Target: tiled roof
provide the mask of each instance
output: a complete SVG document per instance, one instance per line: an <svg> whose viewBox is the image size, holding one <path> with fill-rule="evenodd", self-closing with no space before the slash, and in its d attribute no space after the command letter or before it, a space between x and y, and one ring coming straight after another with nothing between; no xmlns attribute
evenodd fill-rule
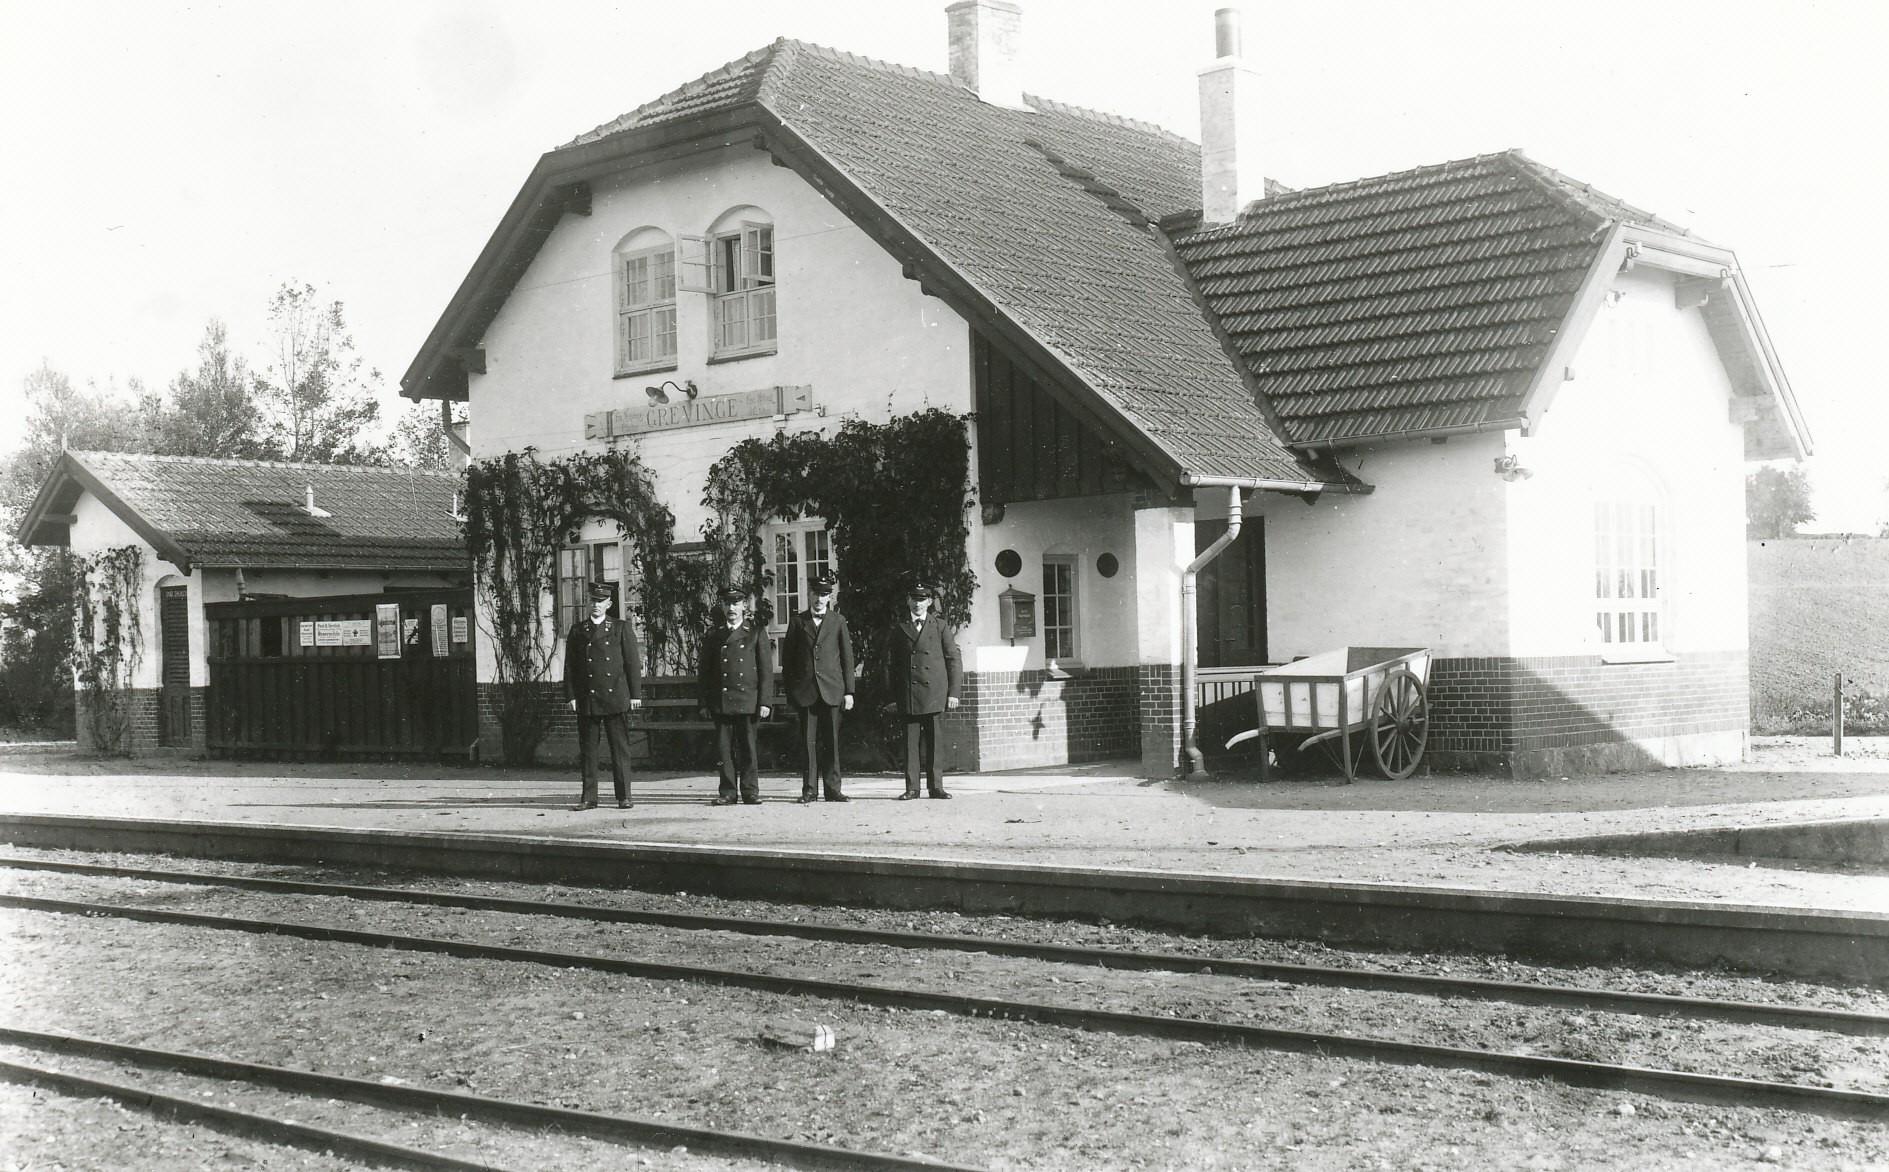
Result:
<svg viewBox="0 0 1889 1172"><path fill-rule="evenodd" d="M66 454L120 506L142 522L133 527L165 537L194 564L267 568L342 568L464 571L470 562L452 510L457 474L382 468L158 456L86 451ZM316 507L330 515L313 517L304 509L311 486Z"/></svg>
<svg viewBox="0 0 1889 1172"><path fill-rule="evenodd" d="M1612 222L1627 221L1675 233L1684 231L1515 153L1507 152L1270 198L1247 207L1235 223L1177 233L1175 245L1294 444L1342 443L1367 437L1512 421Z"/></svg>
<svg viewBox="0 0 1889 1172"><path fill-rule="evenodd" d="M756 100L866 192L877 204L1056 357L1112 410L1147 437L1185 473L1297 480L1318 479L1274 434L1157 234L1144 223L1198 205L1198 147L1160 128L1032 97L1027 111L988 105L948 76L878 62L785 39L580 137L572 146L727 104ZM1089 185L1071 175L1097 176Z"/></svg>

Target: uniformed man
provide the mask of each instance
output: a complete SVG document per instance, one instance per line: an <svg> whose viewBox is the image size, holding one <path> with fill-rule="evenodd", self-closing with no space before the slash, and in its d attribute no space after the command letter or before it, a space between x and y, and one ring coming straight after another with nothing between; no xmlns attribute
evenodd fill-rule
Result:
<svg viewBox="0 0 1889 1172"><path fill-rule="evenodd" d="M786 695L800 716L803 745L803 774L800 804L812 803L820 796L815 784L818 776L828 802L846 802L838 750L842 710L851 710L854 700L855 657L847 618L833 608L837 581L830 572L822 571L809 582L810 608L790 618L782 649L782 670Z"/></svg>
<svg viewBox="0 0 1889 1172"><path fill-rule="evenodd" d="M608 737L617 808L631 808L628 712L641 707L641 668L638 644L631 624L611 615L614 596L607 584L591 583L589 590L591 614L573 625L566 639L564 680L567 697L577 716L582 786L579 811L598 807L597 753L599 725Z"/></svg>
<svg viewBox="0 0 1889 1172"><path fill-rule="evenodd" d="M733 588L722 590L719 599L726 618L722 625L706 634L701 642L699 680L701 710L715 723L719 761L719 791L712 805L760 804L756 725L769 715L775 677L770 637L750 619L748 594Z"/></svg>
<svg viewBox="0 0 1889 1172"><path fill-rule="evenodd" d="M936 592L929 585L914 579L906 588L906 615L886 633L890 685L905 728L906 752L904 801L920 797L918 778L922 767L930 798L945 799L952 796L944 789L937 751L937 724L940 713L959 707L962 676L961 660L954 632L942 618L930 614Z"/></svg>

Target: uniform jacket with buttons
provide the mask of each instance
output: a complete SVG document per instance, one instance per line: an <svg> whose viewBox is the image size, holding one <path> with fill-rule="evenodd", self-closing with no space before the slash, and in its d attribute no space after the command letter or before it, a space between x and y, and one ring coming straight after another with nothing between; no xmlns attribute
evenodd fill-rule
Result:
<svg viewBox="0 0 1889 1172"><path fill-rule="evenodd" d="M855 655L847 619L836 610L830 608L816 625L811 610L794 615L790 620L783 642L781 671L787 699L803 709L816 702L837 705L854 690Z"/></svg>
<svg viewBox="0 0 1889 1172"><path fill-rule="evenodd" d="M758 715L759 706L773 704L774 668L771 641L765 631L759 630L751 619L739 628L717 627L706 634L701 642L699 676L700 705L714 715Z"/></svg>
<svg viewBox="0 0 1889 1172"><path fill-rule="evenodd" d="M641 668L639 648L631 624L608 614L602 622L593 624L587 616L573 625L566 640L564 681L567 698L575 701L578 713L590 716L617 715L631 710L630 700L641 698Z"/></svg>
<svg viewBox="0 0 1889 1172"><path fill-rule="evenodd" d="M945 621L933 613L927 617L921 630L907 618L892 626L887 633L890 687L901 715L919 715L944 712L948 699L960 696L962 674L961 659L954 632Z"/></svg>

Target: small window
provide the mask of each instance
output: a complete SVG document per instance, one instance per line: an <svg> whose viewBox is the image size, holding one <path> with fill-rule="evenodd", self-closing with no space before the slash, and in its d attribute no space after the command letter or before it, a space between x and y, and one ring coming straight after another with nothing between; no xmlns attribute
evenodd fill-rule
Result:
<svg viewBox="0 0 1889 1172"><path fill-rule="evenodd" d="M557 629L560 635L567 633L575 623L585 617L590 611L589 587L593 582L608 585L613 595L612 614L622 617L622 548L620 542L612 541L569 546L559 551Z"/></svg>
<svg viewBox="0 0 1889 1172"><path fill-rule="evenodd" d="M707 265L709 270L711 347L712 357L773 352L777 347L775 276L773 226L761 223L743 222L736 231L724 232L706 239Z"/></svg>
<svg viewBox="0 0 1889 1172"><path fill-rule="evenodd" d="M619 374L674 366L676 358L676 255L673 246L666 241L657 246L617 252L615 265L617 291L616 368ZM631 239L647 239L647 233L639 233Z"/></svg>
<svg viewBox="0 0 1889 1172"><path fill-rule="evenodd" d="M1043 560L1042 620L1045 661L1052 665L1073 663L1078 659L1077 634L1077 603L1076 568L1074 558L1061 555L1048 555Z"/></svg>
<svg viewBox="0 0 1889 1172"><path fill-rule="evenodd" d="M1644 500L1597 501L1594 514L1596 627L1604 659L1663 658L1666 634L1661 575L1658 505Z"/></svg>
<svg viewBox="0 0 1889 1172"><path fill-rule="evenodd" d="M789 617L810 605L807 584L821 572L837 572L832 553L831 535L823 521L815 519L783 525L770 526L764 534L764 546L768 553L773 574L772 595L773 613L770 626L777 632L784 631Z"/></svg>

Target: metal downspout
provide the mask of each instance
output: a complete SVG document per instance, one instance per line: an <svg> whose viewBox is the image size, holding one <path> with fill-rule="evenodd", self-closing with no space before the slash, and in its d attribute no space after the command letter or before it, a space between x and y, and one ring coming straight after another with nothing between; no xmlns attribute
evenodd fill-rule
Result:
<svg viewBox="0 0 1889 1172"><path fill-rule="evenodd" d="M1228 529L1185 568L1182 578L1181 614L1182 622L1182 733L1185 776L1189 780L1206 780L1209 776L1204 767L1204 757L1196 743L1197 725L1195 686L1197 651L1197 574L1237 538L1242 528L1243 506L1240 487L1226 486L1228 497Z"/></svg>

